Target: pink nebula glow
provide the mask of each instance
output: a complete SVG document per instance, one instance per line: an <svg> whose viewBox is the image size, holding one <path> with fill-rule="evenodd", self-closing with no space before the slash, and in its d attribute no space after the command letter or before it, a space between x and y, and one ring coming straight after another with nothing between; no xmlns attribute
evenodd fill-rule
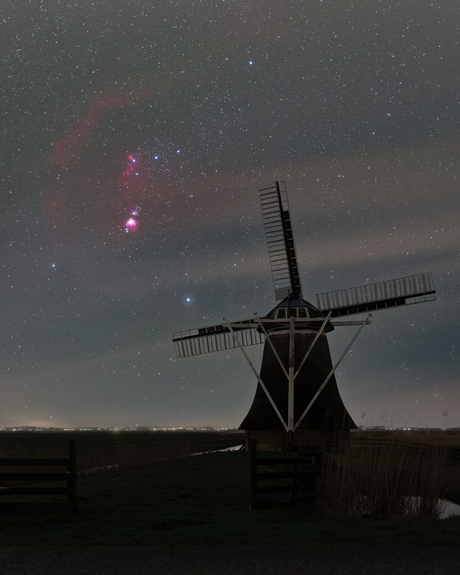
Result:
<svg viewBox="0 0 460 575"><path fill-rule="evenodd" d="M125 228L126 232L132 232L137 230L138 224L137 220L131 217L131 218L128 219L125 224Z"/></svg>

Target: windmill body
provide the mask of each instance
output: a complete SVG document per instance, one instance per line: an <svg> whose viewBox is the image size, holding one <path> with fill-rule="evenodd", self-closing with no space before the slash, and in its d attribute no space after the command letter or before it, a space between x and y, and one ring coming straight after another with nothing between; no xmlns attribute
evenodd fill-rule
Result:
<svg viewBox="0 0 460 575"><path fill-rule="evenodd" d="M276 321L266 329L267 337L264 348L260 374L260 378L265 385L268 395L259 381L251 408L239 427L245 430L248 446L253 438L257 439L259 449L278 450L292 445L292 435L295 424L299 422L295 434L296 444L314 443L325 440L330 435L343 435L356 426L345 407L341 398L336 382L326 333L335 328L328 321L322 333L318 335L319 329L325 318L317 309L302 298L288 297L266 316ZM305 417L301 420L302 414L312 401L315 394L331 372L331 377ZM289 395L289 372L290 358L293 365L292 413L290 422ZM285 323L287 318L294 318L295 324L293 343L291 339L290 325ZM281 419L269 403L268 394L272 397L280 412ZM321 319L321 323L311 321L311 317L317 319ZM284 323L276 323L279 319Z"/></svg>
<svg viewBox="0 0 460 575"><path fill-rule="evenodd" d="M221 324L174 333L173 340L178 358L237 348L241 349L254 373L258 382L254 400L240 427L246 431L246 444L256 437L260 449L281 449L297 445L322 441L330 434L346 434L356 426L343 404L334 375L336 369L365 325L370 323L370 311L435 300L435 293L431 272L316 295L316 306L303 299L291 222L287 193L284 183L276 182L258 189L276 300L283 300L263 318L258 317L232 322L226 320ZM326 334L336 327L346 325L359 327L338 361L333 365ZM255 369L243 348L257 344L265 344L260 374ZM357 314L367 314L364 319L352 320L348 317Z"/></svg>

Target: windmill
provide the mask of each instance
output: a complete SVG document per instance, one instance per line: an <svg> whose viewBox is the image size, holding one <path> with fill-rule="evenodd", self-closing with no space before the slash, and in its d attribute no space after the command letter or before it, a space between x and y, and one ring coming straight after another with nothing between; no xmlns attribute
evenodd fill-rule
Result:
<svg viewBox="0 0 460 575"><path fill-rule="evenodd" d="M265 316L230 322L224 318L223 323L191 330L175 332L173 338L177 357L181 358L232 349L240 348L257 379L258 383L253 403L239 428L246 430L246 446L253 437L258 439L260 448L272 449L292 448L294 441L315 443L322 440L327 432L346 434L356 426L345 407L339 393L335 377L335 371L364 327L370 323L372 311L435 300L435 292L431 272L344 289L316 294L316 306L303 298L293 237L288 198L285 182L277 182L259 188L259 196L276 300L280 302ZM354 325L358 328L338 360L333 366L326 334L336 327ZM260 373L257 372L246 352L245 347L264 343L264 348ZM352 320L348 316L366 314L364 319Z"/></svg>

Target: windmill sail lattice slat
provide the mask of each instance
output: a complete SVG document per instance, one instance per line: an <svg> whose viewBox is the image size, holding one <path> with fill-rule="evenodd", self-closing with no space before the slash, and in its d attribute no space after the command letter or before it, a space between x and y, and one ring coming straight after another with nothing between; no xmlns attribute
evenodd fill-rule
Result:
<svg viewBox="0 0 460 575"><path fill-rule="evenodd" d="M229 328L222 324L218 325L173 333L173 341L177 358L182 358L206 354L232 349L239 347ZM243 322L232 322L231 325L239 341L240 345L244 347L254 345L262 344L265 340L264 334L259 332L256 327L251 327L255 320L246 320Z"/></svg>
<svg viewBox="0 0 460 575"><path fill-rule="evenodd" d="M317 308L324 312L332 311L332 317L362 313L375 310L435 300L435 293L432 272L427 272L401 278L334 291L316 294Z"/></svg>

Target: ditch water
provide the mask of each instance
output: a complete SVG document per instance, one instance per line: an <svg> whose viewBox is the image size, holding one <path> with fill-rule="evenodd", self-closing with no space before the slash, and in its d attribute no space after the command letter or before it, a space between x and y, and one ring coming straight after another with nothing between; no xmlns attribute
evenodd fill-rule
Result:
<svg viewBox="0 0 460 575"><path fill-rule="evenodd" d="M455 516L460 516L460 506L450 501L446 500L440 500L440 507L441 511L439 519L444 519Z"/></svg>
<svg viewBox="0 0 460 575"><path fill-rule="evenodd" d="M191 454L191 456L195 456L200 455L211 453L222 452L235 451L239 451L243 449L244 448L244 444L241 444L237 445L221 449L209 451L202 452Z"/></svg>

